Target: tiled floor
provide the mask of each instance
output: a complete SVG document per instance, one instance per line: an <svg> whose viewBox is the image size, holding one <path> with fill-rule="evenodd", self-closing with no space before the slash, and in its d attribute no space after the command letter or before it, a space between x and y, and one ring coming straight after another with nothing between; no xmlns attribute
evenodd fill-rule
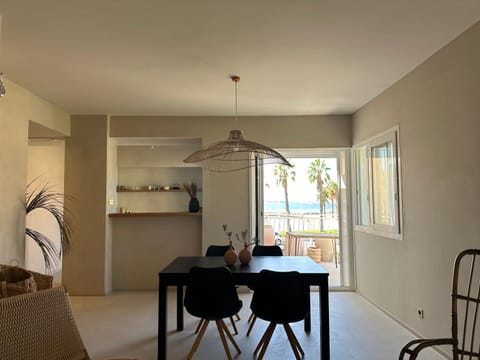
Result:
<svg viewBox="0 0 480 360"><path fill-rule="evenodd" d="M156 360L157 346L157 294L153 292L118 292L104 297L70 297L81 334L92 360L98 360L116 357L128 357L146 360ZM393 360L398 358L399 350L412 336L400 326L355 293L345 292L332 292L330 296L331 344L332 360ZM186 314L185 319L185 331L177 333L175 329L175 293L169 293L168 345L168 360L184 359L194 340L194 332L198 320ZM240 314L241 320L237 322L240 334L235 337L243 352L233 359L254 359L253 351L267 324L259 319L250 337L245 337L251 294L240 293L244 305ZM294 330L306 353L305 359L319 359L318 302L318 293L312 293L313 316L312 331L309 335L304 332L302 323L294 324ZM194 359L211 360L226 358L214 324L210 324ZM294 358L282 328L278 328L265 356L265 360L281 360ZM439 360L444 359L432 351L423 356L418 360Z"/></svg>

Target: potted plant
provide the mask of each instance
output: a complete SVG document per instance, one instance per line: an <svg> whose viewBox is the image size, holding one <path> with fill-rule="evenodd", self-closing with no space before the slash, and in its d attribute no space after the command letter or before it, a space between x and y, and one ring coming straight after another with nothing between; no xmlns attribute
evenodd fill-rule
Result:
<svg viewBox="0 0 480 360"><path fill-rule="evenodd" d="M184 183L183 186L184 190L188 193L190 197L189 206L189 212L197 212L200 210L200 206L199 201L197 198L197 194L198 188L196 183L192 181L192 182L188 183Z"/></svg>
<svg viewBox="0 0 480 360"><path fill-rule="evenodd" d="M25 206L27 215L37 210L41 210L46 211L53 216L58 227L60 238L60 246L56 245L49 237L34 229L27 227L25 229L25 234L33 240L41 249L45 263L45 270L50 273L60 262L63 254L67 253L70 249L71 245L71 238L72 230L70 217L64 206L65 195L55 191L48 185L44 185L38 188L33 188L33 183L28 183L27 188L26 202Z"/></svg>

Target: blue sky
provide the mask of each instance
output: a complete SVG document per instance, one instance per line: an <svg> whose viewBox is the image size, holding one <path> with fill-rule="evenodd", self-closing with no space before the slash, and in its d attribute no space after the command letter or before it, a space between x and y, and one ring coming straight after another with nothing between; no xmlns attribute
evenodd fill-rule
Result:
<svg viewBox="0 0 480 360"><path fill-rule="evenodd" d="M317 158L290 158L289 161L295 166L296 178L295 182L288 182L289 201L304 202L316 202L316 185L309 182L307 173L308 173L309 164ZM276 180L273 171L274 165L266 165L264 168L264 184L269 184L264 189L264 201L284 201L284 192L282 187L276 184ZM325 161L327 165L330 169L329 174L333 181L337 181L337 160L334 158L326 158Z"/></svg>

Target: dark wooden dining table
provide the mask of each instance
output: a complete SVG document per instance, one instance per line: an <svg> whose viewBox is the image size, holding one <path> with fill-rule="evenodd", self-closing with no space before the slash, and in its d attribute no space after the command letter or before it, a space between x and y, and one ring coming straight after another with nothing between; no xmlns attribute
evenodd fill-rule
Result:
<svg viewBox="0 0 480 360"><path fill-rule="evenodd" d="M328 272L307 256L261 256L252 258L251 262L247 265L236 264L228 267L232 273L232 277L236 285L244 285L254 282L261 270L266 269L277 271L298 271L309 286L319 286L320 346L320 360L330 360L329 312L328 287ZM169 286L175 286L177 290L177 331L182 331L184 326L183 298L184 294L183 288L188 282L190 269L195 266L204 267L211 267L226 266L223 257L177 257L159 273L159 298L158 321L158 360L167 360L167 291ZM311 328L311 318L309 313L304 323L305 331L309 332Z"/></svg>

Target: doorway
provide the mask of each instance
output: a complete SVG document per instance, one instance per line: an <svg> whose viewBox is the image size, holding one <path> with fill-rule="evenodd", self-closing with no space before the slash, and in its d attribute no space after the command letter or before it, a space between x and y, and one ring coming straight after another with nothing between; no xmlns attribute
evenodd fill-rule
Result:
<svg viewBox="0 0 480 360"><path fill-rule="evenodd" d="M282 165L266 165L257 167L256 185L256 218L258 241L266 245L280 245L285 256L309 256L328 271L330 288L352 289L353 280L350 203L349 174L349 150L340 150L330 151L310 150L283 150L282 153L294 167L290 168Z"/></svg>
<svg viewBox="0 0 480 360"><path fill-rule="evenodd" d="M28 191L37 191L46 185L51 192L62 194L64 193L65 149L65 139L58 133L40 125L30 121L29 126L28 154L27 163L27 176L26 183L30 185ZM25 267L30 270L42 273L48 273L54 276L54 283L61 283L62 275L62 264L61 260L48 271L41 249L29 236L25 236ZM53 245L59 248L61 243L58 229L58 225L52 215L46 211L39 209L34 211L26 216L26 227L36 230L52 241Z"/></svg>

